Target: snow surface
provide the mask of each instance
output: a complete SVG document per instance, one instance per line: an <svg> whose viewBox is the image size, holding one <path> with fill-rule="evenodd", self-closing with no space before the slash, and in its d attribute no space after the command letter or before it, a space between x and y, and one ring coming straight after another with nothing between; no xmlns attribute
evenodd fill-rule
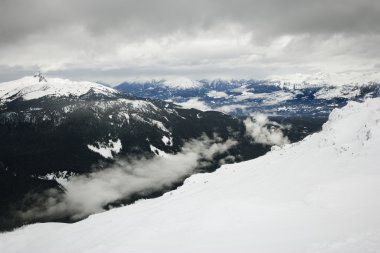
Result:
<svg viewBox="0 0 380 253"><path fill-rule="evenodd" d="M56 181L61 184L67 182L69 178L76 175L74 172L69 172L65 170L65 171L52 172L47 174L43 176L38 176L39 179L50 180L56 180Z"/></svg>
<svg viewBox="0 0 380 253"><path fill-rule="evenodd" d="M46 96L79 96L87 93L91 90L98 94L112 95L118 93L118 91L100 84L84 81L73 81L66 79L46 77L47 82L39 82L39 77L28 76L23 78L16 80L8 82L0 83L0 100L10 100L22 97L24 100L28 100L40 98Z"/></svg>
<svg viewBox="0 0 380 253"><path fill-rule="evenodd" d="M156 199L142 200L132 205L91 216L87 219L74 224L48 223L31 225L0 235L0 249L1 253L20 252L84 252L88 253L103 252L240 252L279 252L284 253L322 252L363 253L380 251L380 158L379 154L380 138L380 98L361 103L351 102L344 108L334 110L320 133L316 133L297 143L275 148L266 155L254 160L231 165L224 165L214 173L194 175L187 179L183 186Z"/></svg>
<svg viewBox="0 0 380 253"><path fill-rule="evenodd" d="M154 146L150 144L150 148L152 152L156 154L158 156L165 157L168 155L162 150L161 150Z"/></svg>
<svg viewBox="0 0 380 253"><path fill-rule="evenodd" d="M168 137L164 135L161 140L162 140L163 143L168 146L172 146L173 144L173 139L172 137Z"/></svg>
<svg viewBox="0 0 380 253"><path fill-rule="evenodd" d="M152 122L152 125L156 126L158 128L163 131L167 133L170 133L170 131L166 128L162 122L155 120L151 119L150 121Z"/></svg>
<svg viewBox="0 0 380 253"><path fill-rule="evenodd" d="M88 144L87 146L90 150L99 154L105 158L108 158L113 159L113 154L117 154L121 151L122 147L122 145L120 139L115 140L117 141L108 140L110 141L104 143L100 142L96 142L97 146L92 145Z"/></svg>

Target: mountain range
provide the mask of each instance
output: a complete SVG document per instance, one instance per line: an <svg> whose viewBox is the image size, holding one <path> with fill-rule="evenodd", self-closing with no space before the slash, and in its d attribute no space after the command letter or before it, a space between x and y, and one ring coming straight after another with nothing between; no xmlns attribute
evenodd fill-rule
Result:
<svg viewBox="0 0 380 253"><path fill-rule="evenodd" d="M36 75L0 84L0 215L0 229L5 230L29 223L45 221L56 221L73 222L84 218L91 214L133 202L142 198L156 197L181 185L188 176L201 172L212 172L225 163L236 163L264 155L274 145L280 145L299 141L322 128L332 110L343 106L352 100L360 101L380 95L380 86L376 83L355 86L307 85L302 86L270 81L244 80L234 80L196 81L188 80L123 83L113 88L98 83L73 81L65 79ZM55 205L72 205L70 197L79 193L72 191L82 184L86 185L90 181L105 184L105 188L96 189L102 192L113 192L92 206L52 212L43 203L54 200ZM121 173L119 179L103 177L114 169ZM141 180L141 173L145 180L143 184L133 187L135 181ZM32 210L44 215L27 215ZM77 206L81 206L86 200L81 199ZM183 156L183 163L176 160ZM134 177L124 178L126 174ZM193 157L191 161L185 159Z"/></svg>
<svg viewBox="0 0 380 253"><path fill-rule="evenodd" d="M26 223L40 221L74 221L79 219L63 215L42 217L31 220L13 216L17 211L26 210L37 201L29 197L42 194L53 189L64 193L68 191L64 185L65 181L114 166L121 161L148 159L181 153L187 145L195 140L207 141L208 146L234 142L226 149L221 151L217 150L206 158L201 155L197 164L190 172L182 174L160 187L148 188L141 192L118 196L102 203L102 208L109 209L109 204L118 205L132 202L139 198L157 196L180 185L191 173L213 171L221 164L242 161L260 156L269 151L273 143L261 142L249 137L244 121L216 111L202 111L194 109L187 109L172 103L152 98L142 98L135 95L124 94L114 89L100 84L88 82L77 82L64 79L47 77L43 79L34 76L0 84L0 157L1 229L8 229ZM288 124L293 122L269 121L259 127L273 130L277 129L284 133L289 141L297 141L320 129L321 122L294 121L292 127L282 127L281 123Z"/></svg>
<svg viewBox="0 0 380 253"><path fill-rule="evenodd" d="M309 83L305 82L300 82L292 83L279 81L246 79L238 80L224 80L202 80L196 81L190 80L186 80L186 85L181 85L181 80L160 80L138 81L123 82L115 87L119 91L136 96L163 100L181 105L187 108L196 108L200 110L217 110L236 117L243 117L255 113L260 112L273 117L279 117L322 118L326 121L330 112L335 108L339 108L345 105L349 101L363 101L364 98L380 96L380 82L355 83L338 85L327 83L322 81Z"/></svg>

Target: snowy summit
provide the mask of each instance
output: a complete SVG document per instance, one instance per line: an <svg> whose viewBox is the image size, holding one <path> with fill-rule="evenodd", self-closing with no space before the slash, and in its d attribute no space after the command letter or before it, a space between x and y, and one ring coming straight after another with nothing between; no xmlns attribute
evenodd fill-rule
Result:
<svg viewBox="0 0 380 253"><path fill-rule="evenodd" d="M129 252L277 252L377 252L380 248L380 204L378 197L380 190L380 160L377 149L380 145L380 98L375 98L362 103L351 102L344 108L334 110L321 132L311 135L299 143L289 144L282 148L276 148L266 155L257 159L232 165L225 165L215 172L208 174L198 174L188 178L183 186L159 198L139 201L135 204L92 216L86 220L73 224L48 223L31 225L0 236L0 248L3 253L18 252Z"/></svg>
<svg viewBox="0 0 380 253"><path fill-rule="evenodd" d="M39 75L32 76L29 76L16 80L8 82L0 83L0 101L10 101L19 98L26 100L37 99L46 96L80 96L92 91L98 94L106 94L111 95L119 92L111 88L96 83L84 81L73 81L66 79L46 77Z"/></svg>

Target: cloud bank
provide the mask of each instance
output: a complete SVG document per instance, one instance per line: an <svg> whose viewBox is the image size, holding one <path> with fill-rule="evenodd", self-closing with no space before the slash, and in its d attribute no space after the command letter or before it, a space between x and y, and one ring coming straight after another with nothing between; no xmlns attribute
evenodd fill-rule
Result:
<svg viewBox="0 0 380 253"><path fill-rule="evenodd" d="M37 196L28 196L34 198L35 205L24 212L19 211L18 213L22 219L49 218L56 218L69 217L74 220L86 217L91 214L104 211L107 204L123 199L127 199L135 194L147 194L167 188L193 173L201 167L210 165L210 161L216 154L220 154L225 152L238 142L230 139L224 142L220 138L216 137L212 140L204 136L199 139L190 141L185 144L181 152L177 154L168 154L163 157L158 155L152 159L142 159L120 160L111 167L84 175L76 176L69 179L66 183L62 183L65 189L64 193L54 190L47 191L43 197Z"/></svg>

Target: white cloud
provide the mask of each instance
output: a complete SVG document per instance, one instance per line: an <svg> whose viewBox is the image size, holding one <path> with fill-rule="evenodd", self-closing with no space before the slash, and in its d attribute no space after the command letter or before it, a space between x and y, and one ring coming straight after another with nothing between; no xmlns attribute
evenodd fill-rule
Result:
<svg viewBox="0 0 380 253"><path fill-rule="evenodd" d="M252 115L244 121L246 129L246 135L250 137L257 143L269 145L276 145L280 146L289 143L289 139L284 135L283 131L282 131L284 127L275 122L269 120L267 116L261 113L257 113Z"/></svg>
<svg viewBox="0 0 380 253"><path fill-rule="evenodd" d="M286 91L287 92L281 91L277 91L269 93L257 93L251 92L244 90L242 94L234 96L235 101L241 102L242 101L250 99L262 99L262 104L265 105L273 105L293 98L294 94L290 92Z"/></svg>
<svg viewBox="0 0 380 253"><path fill-rule="evenodd" d="M220 111L227 114L237 110L242 110L242 111L246 110L247 106L248 107L247 105L237 104L233 104L231 105L226 105L216 108L215 109L215 110Z"/></svg>
<svg viewBox="0 0 380 253"><path fill-rule="evenodd" d="M198 99L200 98L192 98L186 101L187 102L177 103L177 104L185 108L189 108L188 109L192 108L197 109L203 111L208 111L213 109L210 107L204 102L200 100Z"/></svg>
<svg viewBox="0 0 380 253"><path fill-rule="evenodd" d="M228 97L228 94L224 92L212 90L213 91L209 91L207 94L208 97L213 98L224 98Z"/></svg>
<svg viewBox="0 0 380 253"><path fill-rule="evenodd" d="M36 203L34 207L24 212L20 211L19 215L24 218L49 217L65 217L69 216L74 219L82 218L93 213L104 211L104 206L111 202L122 199L126 199L136 193L147 193L165 188L192 174L198 166L207 166L215 155L224 153L230 148L238 143L234 140L230 139L223 141L217 137L210 139L203 135L200 139L192 140L185 144L180 153L176 154L167 154L149 159L120 160L110 167L87 174L72 177L66 182L62 182L65 189L64 193L50 190L44 194L47 196L36 196L41 201Z"/></svg>

